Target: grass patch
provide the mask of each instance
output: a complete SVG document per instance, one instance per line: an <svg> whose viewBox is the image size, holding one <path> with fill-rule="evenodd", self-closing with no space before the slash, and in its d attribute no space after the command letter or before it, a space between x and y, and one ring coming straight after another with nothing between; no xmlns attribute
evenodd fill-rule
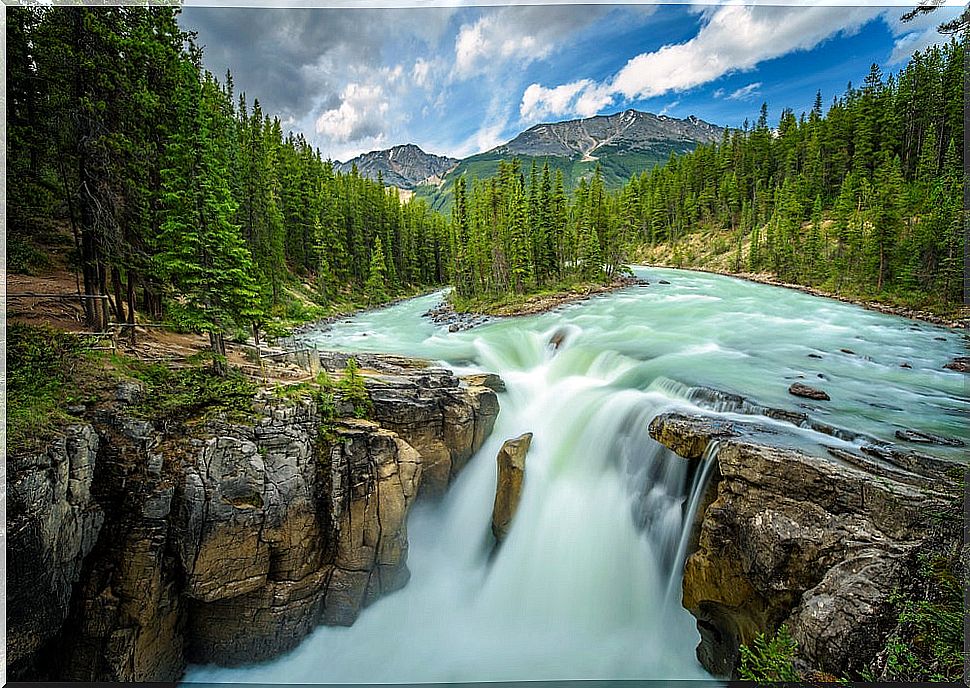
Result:
<svg viewBox="0 0 970 688"><path fill-rule="evenodd" d="M11 453L21 453L37 447L59 427L76 419L67 410L68 406L89 401L89 395L82 385L77 384L80 369L90 365L83 352L87 343L82 337L61 332L47 326L36 326L10 323L7 330L7 444Z"/></svg>
<svg viewBox="0 0 970 688"><path fill-rule="evenodd" d="M109 360L120 377L133 379L141 382L144 388L134 404L129 408L132 415L165 423L195 421L204 421L216 415L224 415L231 420L244 420L252 417L252 403L258 387L238 370L230 368L225 378L215 375L202 355L192 366L184 368L170 368L163 365L143 362L117 355L110 355Z"/></svg>
<svg viewBox="0 0 970 688"><path fill-rule="evenodd" d="M512 292L504 292L496 294L482 294L471 297L459 296L455 290L449 294L448 300L457 313L472 313L490 315L513 315L543 301L568 296L585 294L587 290L602 287L602 282L587 282L586 281L563 281L520 294Z"/></svg>

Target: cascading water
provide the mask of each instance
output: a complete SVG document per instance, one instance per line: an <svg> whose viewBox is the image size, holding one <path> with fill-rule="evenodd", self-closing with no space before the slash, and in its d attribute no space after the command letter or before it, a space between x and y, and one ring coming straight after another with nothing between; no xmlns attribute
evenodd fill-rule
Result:
<svg viewBox="0 0 970 688"><path fill-rule="evenodd" d="M751 413L753 407L705 396L699 385L743 393L768 404L793 406L784 392L792 375L808 374L804 355L818 347L833 352L857 330L869 334L887 362L861 374L847 357L808 361L844 391L828 409L830 422L885 436L897 416L888 405L866 405L876 384L893 396L907 398L906 420L912 427L966 437L958 418L970 405L959 393L961 378L939 371L942 360L959 352L959 341L939 342L932 327L916 334L905 321L796 293L705 275L653 269L640 275L674 282L666 287L636 288L539 317L504 321L452 335L419 316L441 297L434 295L356 317L305 338L322 348L363 349L425 356L450 364L458 373L482 370L500 373L507 385L494 433L439 504L418 504L409 520L411 579L407 587L367 608L352 628L319 628L292 653L263 665L234 669L192 667L188 681L326 683L507 681L537 679L665 679L706 677L693 652L699 638L692 618L680 605L679 585L693 520L715 457L713 446L696 469L649 438L648 424L659 412L677 406L702 406L729 414ZM533 432L520 505L508 537L496 551L489 528L496 478L495 457L503 440ZM898 372L900 356L914 366L906 380ZM807 326L819 334L809 348L800 332ZM796 325L776 313L799 313ZM738 323L756 330L743 336Z"/></svg>

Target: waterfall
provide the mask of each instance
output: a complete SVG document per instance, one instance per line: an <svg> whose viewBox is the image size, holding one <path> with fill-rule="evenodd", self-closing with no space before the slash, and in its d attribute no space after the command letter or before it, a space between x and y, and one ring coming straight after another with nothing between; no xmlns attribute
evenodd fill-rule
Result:
<svg viewBox="0 0 970 688"><path fill-rule="evenodd" d="M716 462L718 447L713 443L699 463L681 459L648 437L649 422L664 410L681 409L760 416L765 406L793 408L787 385L799 375L839 380L838 392L824 410L826 421L877 435L895 423L958 436L968 434L962 420L970 405L959 394L962 376L941 372L939 361L955 354L955 344L934 340L932 331L913 333L902 321L794 292L712 276L668 270L657 272L673 284L621 292L538 317L499 321L467 332L451 333L420 316L441 298L435 294L362 315L305 336L306 343L324 348L379 351L434 358L458 372L497 372L507 385L493 434L438 503L419 503L410 515L409 585L367 608L351 628L319 628L290 654L263 665L239 668L191 667L188 681L316 683L447 682L588 679L706 679L693 651L699 639L693 618L680 605L681 578L696 517ZM489 527L496 480L496 455L504 440L533 432L519 507L506 540L496 549ZM864 332L867 342L851 341L855 351L871 345L893 364L862 369L857 356L806 357L812 351L838 352L854 332ZM878 388L907 397L906 413L868 403ZM805 322L818 323L811 349L805 345ZM688 301L698 291L717 292L720 298ZM793 326L784 316L794 311L803 319ZM913 368L900 372L896 359L911 361Z"/></svg>

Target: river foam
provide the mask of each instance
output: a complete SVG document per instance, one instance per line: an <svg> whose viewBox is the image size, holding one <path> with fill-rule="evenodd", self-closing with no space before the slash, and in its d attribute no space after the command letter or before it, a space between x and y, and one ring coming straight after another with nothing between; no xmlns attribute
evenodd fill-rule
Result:
<svg viewBox="0 0 970 688"><path fill-rule="evenodd" d="M439 504L418 504L409 521L411 580L407 587L366 609L352 628L319 628L291 653L267 664L241 668L191 667L188 681L321 683L448 682L579 679L694 679L707 677L693 655L698 636L691 616L680 605L679 586L691 513L698 503L705 476L648 437L647 424L661 410L705 404L698 385L740 394L764 405L804 410L826 422L887 439L903 427L970 439L964 418L970 407L963 376L941 367L963 349L956 332L904 320L792 291L713 275L644 268L637 275L652 282L535 317L504 320L466 332L450 333L420 315L442 298L440 293L357 316L303 338L320 348L390 352L432 358L463 372L499 372L507 384L494 433ZM496 551L488 528L496 478L495 456L503 440L532 431L521 504L508 537ZM826 388L832 402L808 402L788 396L787 387L797 379ZM734 416L746 410L728 404L719 411ZM563 334L558 347L549 343L556 332Z"/></svg>

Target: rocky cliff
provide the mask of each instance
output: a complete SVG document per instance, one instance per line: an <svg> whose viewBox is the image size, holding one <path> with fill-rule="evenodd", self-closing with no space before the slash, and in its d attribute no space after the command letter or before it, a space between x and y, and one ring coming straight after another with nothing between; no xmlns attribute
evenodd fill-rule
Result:
<svg viewBox="0 0 970 688"><path fill-rule="evenodd" d="M696 516L693 551L686 561L683 582L683 605L695 616L702 640L696 652L701 663L716 676L736 675L740 645L750 645L761 632L771 636L784 624L797 644L796 665L836 677L872 675L879 653L897 620L892 599L912 579L924 552L941 550L940 538L948 538L951 550L959 540L956 532L937 523L959 493L952 463L886 445L861 442L853 446L833 436L831 443L816 444L785 422L738 421L700 414L666 413L653 420L650 435L690 461L701 461L711 442L717 442L716 450L707 454L716 463L706 497ZM853 436L821 425L833 435Z"/></svg>
<svg viewBox="0 0 970 688"><path fill-rule="evenodd" d="M118 401L91 412L86 423L68 427L39 453L8 458L8 665L11 678L116 681L167 681L179 678L187 662L243 663L267 659L291 648L317 624L352 624L362 607L408 582L406 514L418 496L439 494L490 433L499 408L492 388L462 381L445 371L401 358L370 356L361 361L374 412L366 419L353 418L353 407L338 402L336 421L322 414L313 394L286 398L264 391L255 399L252 418L245 423L213 420L172 430L130 416L128 405L140 391L132 386L119 390ZM346 357L323 356L323 365L337 371Z"/></svg>

